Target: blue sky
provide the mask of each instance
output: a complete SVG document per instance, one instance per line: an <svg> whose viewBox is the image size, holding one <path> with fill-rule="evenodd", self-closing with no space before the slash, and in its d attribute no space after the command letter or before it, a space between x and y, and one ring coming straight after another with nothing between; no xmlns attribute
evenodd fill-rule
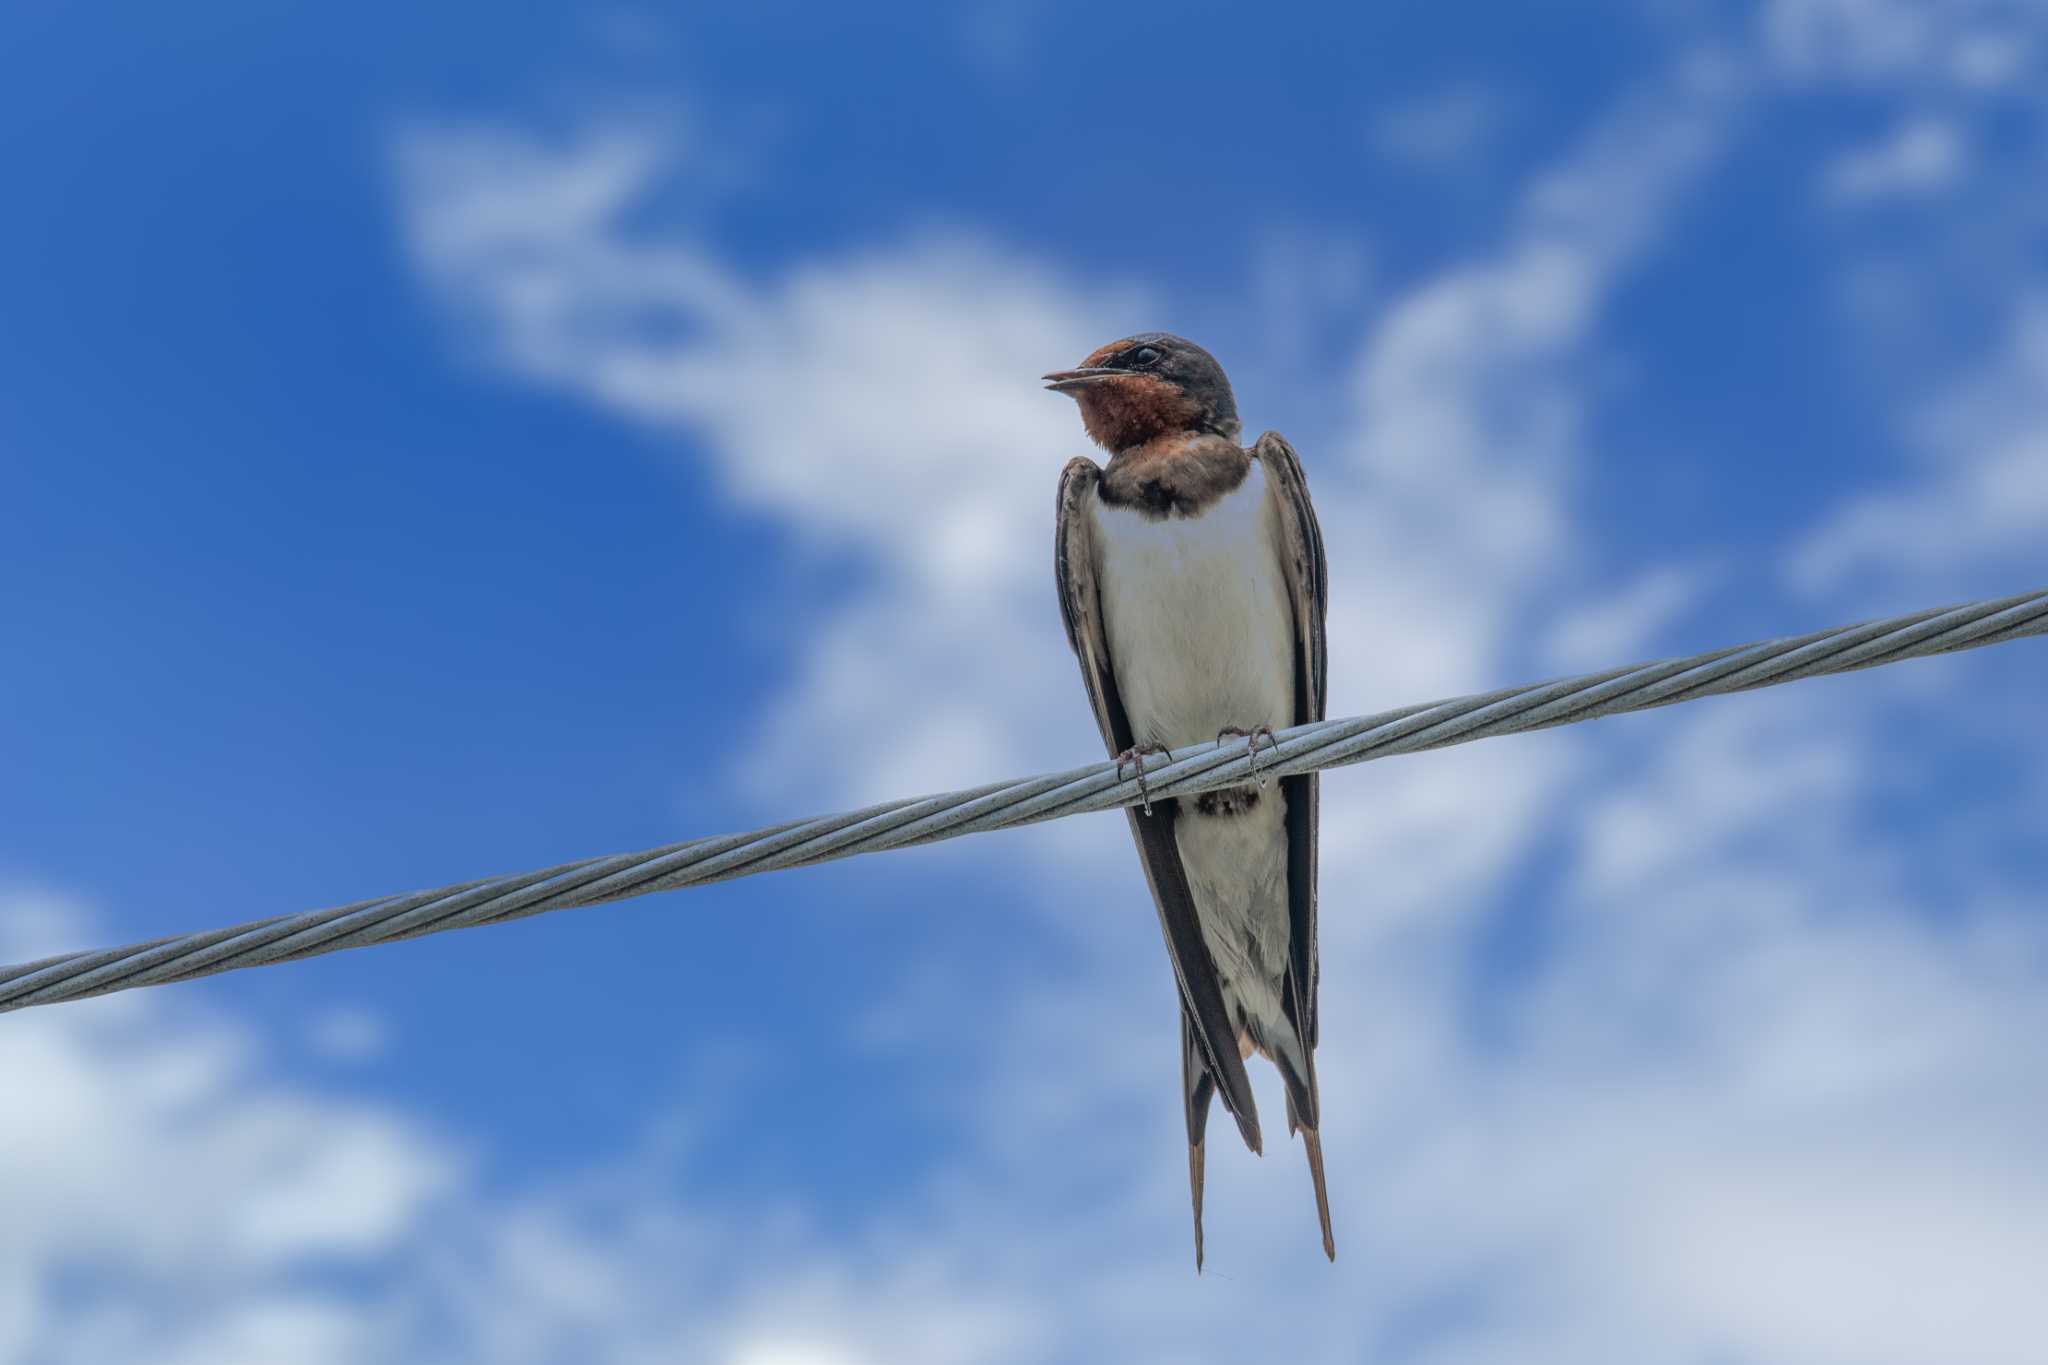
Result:
<svg viewBox="0 0 2048 1365"><path fill-rule="evenodd" d="M1203 340L1231 370L1249 429L1280 428L1301 448L1331 549L1332 711L1349 713L2048 582L2047 15L2024 5L1772 0L1755 6L1335 7L1251 20L1233 8L977 3L858 15L791 3L693 12L575 6L17 8L1 21L0 630L10 657L0 736L0 948L14 961L1075 764L1098 751L1047 573L1053 484L1084 434L1034 378L1125 332L1163 326ZM2024 1361L2047 1326L2029 1268L2047 1261L2048 798L2037 644L2022 645L1350 770L1326 782L1323 1088L1340 1260L1324 1265L1298 1155L1212 1152L1208 1275L1190 1268L1170 977L1121 820L1095 817L0 1019L0 1250L0 1359L868 1362L1049 1359L1804 1362Z"/></svg>

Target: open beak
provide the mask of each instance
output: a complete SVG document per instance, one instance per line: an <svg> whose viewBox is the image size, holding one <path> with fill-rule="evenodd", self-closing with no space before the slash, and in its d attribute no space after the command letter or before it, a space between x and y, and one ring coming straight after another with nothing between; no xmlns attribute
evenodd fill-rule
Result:
<svg viewBox="0 0 2048 1365"><path fill-rule="evenodd" d="M1050 373L1043 376L1049 391L1067 393L1073 393L1108 379L1129 373L1129 371L1113 367L1095 366Z"/></svg>

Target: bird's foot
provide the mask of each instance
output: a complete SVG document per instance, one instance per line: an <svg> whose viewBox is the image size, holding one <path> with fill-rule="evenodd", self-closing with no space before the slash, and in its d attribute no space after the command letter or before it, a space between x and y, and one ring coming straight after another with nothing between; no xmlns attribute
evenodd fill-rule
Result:
<svg viewBox="0 0 2048 1365"><path fill-rule="evenodd" d="M1250 773L1262 790L1268 784L1259 772L1259 743L1262 738L1277 752L1278 742L1270 725L1261 724L1248 730L1232 725L1219 730L1215 741L1219 747L1226 737L1234 736L1246 738L1250 762Z"/></svg>
<svg viewBox="0 0 2048 1365"><path fill-rule="evenodd" d="M1156 744L1136 744L1116 756L1118 781L1122 780L1125 763L1134 764L1143 813L1148 816L1152 814L1152 807L1150 802L1144 758L1149 754L1167 755L1169 751L1165 746Z"/></svg>

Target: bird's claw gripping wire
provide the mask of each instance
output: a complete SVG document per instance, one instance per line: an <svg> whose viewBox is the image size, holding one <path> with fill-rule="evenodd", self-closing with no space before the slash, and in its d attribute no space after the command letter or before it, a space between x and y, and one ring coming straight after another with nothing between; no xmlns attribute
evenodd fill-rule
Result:
<svg viewBox="0 0 2048 1365"><path fill-rule="evenodd" d="M1116 756L1117 767L1116 774L1119 781L1123 780L1124 765L1128 762L1135 767L1142 812L1149 817L1153 812L1149 796L1144 758L1148 754L1166 755L1170 752L1165 746L1156 744L1136 744Z"/></svg>
<svg viewBox="0 0 2048 1365"><path fill-rule="evenodd" d="M1270 725L1261 724L1248 730L1240 727L1228 726L1218 731L1215 744L1220 747L1225 737L1233 736L1246 738L1250 764L1250 774L1262 790L1268 783L1259 773L1259 742L1262 737L1276 753L1280 746Z"/></svg>

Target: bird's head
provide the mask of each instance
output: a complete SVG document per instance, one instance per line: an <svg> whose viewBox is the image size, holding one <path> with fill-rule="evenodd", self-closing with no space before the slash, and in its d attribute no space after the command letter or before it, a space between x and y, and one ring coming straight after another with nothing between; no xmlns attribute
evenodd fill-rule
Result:
<svg viewBox="0 0 2048 1365"><path fill-rule="evenodd" d="M1201 346L1170 333L1141 333L1098 348L1076 368L1044 375L1049 390L1066 393L1077 399L1089 436L1113 454L1171 434L1216 434L1236 441L1241 429L1230 384L1217 360Z"/></svg>

